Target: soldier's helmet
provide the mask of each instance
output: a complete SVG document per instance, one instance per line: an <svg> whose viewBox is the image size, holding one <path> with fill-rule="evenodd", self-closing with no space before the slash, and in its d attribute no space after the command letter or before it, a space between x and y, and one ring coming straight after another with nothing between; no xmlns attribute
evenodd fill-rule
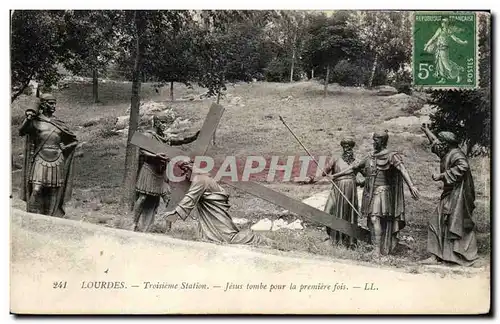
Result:
<svg viewBox="0 0 500 324"><path fill-rule="evenodd" d="M41 110L49 108L53 110L55 109L56 99L52 94L42 94L40 98L40 108Z"/></svg>
<svg viewBox="0 0 500 324"><path fill-rule="evenodd" d="M175 120L175 115L172 110L167 110L160 113L155 114L153 117L153 126L156 126L161 123L161 124L166 125L171 125Z"/></svg>
<svg viewBox="0 0 500 324"><path fill-rule="evenodd" d="M373 139L379 138L380 139L381 139L383 144L386 145L388 141L389 136L388 134L388 130L386 130L382 132L378 131L373 134Z"/></svg>

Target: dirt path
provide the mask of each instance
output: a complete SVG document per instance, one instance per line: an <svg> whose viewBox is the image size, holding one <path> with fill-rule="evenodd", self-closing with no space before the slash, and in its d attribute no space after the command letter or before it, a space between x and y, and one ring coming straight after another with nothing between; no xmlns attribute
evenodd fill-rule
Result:
<svg viewBox="0 0 500 324"><path fill-rule="evenodd" d="M268 313L470 313L486 312L489 308L490 280L489 272L482 269L471 269L464 274L449 274L445 276L437 273L415 274L318 259L302 259L266 254L244 247L233 247L178 240L167 237L137 233L80 222L30 214L12 208L11 220L11 311L21 313ZM160 283L169 289L145 289L145 282ZM113 288L103 289L81 288L95 285L96 281ZM66 288L53 288L54 282L67 282ZM228 283L240 288L224 292ZM247 283L259 286L259 290L248 290ZM294 284L296 289L290 290L290 284Z"/></svg>

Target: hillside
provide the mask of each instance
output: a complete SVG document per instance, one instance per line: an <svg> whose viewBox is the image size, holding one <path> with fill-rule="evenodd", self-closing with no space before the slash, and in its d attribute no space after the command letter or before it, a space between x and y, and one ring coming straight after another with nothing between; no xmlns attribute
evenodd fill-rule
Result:
<svg viewBox="0 0 500 324"><path fill-rule="evenodd" d="M375 95L376 91L332 85L327 97L322 97L322 85L314 82L284 84L259 82L228 86L228 96L220 102L227 108L216 134L216 144L207 152L211 157L222 158L227 155L242 157L250 155L278 156L304 155L300 147L279 121L278 115L282 115L307 147L315 155L336 155L340 153L340 140L347 135L354 137L357 143L355 153L359 158L371 150L371 136L373 131L386 129L390 130L389 147L400 152L409 171L423 198L417 202L413 201L405 187L408 226L402 233L406 238L407 249L393 256L373 260L366 246L360 246L357 250L335 249L323 242L324 230L315 226L307 226L304 231L278 231L264 234L279 241L278 249L292 251L298 254L311 253L407 268L411 271L422 271L412 266L425 255L426 222L438 202L440 189L430 176L439 166L439 161L429 150L426 140L419 131L419 124L428 112L416 109L423 105L419 100L398 95L389 97ZM82 144L75 162L74 195L66 210L70 219L102 224L111 227L131 229L132 215L123 211L119 203L125 153L126 134L113 131L116 118L127 114L130 103L130 83L108 82L100 83L100 104L92 104L92 85L82 82L69 84L67 88L54 93L58 100L57 116L75 129ZM153 100L172 107L178 116L192 120L192 127L187 133L191 134L200 128L213 99L200 99L203 89L189 89L181 85L175 85L175 102L169 102L168 89L154 90L152 85L144 84L141 95L143 101ZM477 206L474 216L477 225L481 265L489 263L490 241L489 178L489 159L477 158L471 161L476 188ZM229 187L232 216L248 218L253 223L265 217L272 218L283 216L282 209ZM16 167L21 166L23 140L16 134L25 110L32 99L23 95L12 107L12 151L14 163L12 178L13 206L24 210L24 203L17 199L21 173ZM329 188L329 183L324 181L313 185L299 185L291 183L272 183L267 185L296 199L303 199ZM195 221L176 222L168 235L184 239L195 240ZM360 225L365 226L366 219L360 219ZM295 215L284 215L292 220Z"/></svg>

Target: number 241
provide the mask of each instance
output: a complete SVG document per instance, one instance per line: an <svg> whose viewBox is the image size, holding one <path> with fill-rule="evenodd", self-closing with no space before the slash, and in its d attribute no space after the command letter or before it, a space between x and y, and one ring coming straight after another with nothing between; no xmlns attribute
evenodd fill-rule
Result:
<svg viewBox="0 0 500 324"><path fill-rule="evenodd" d="M57 282L53 282L53 289L62 289L66 288L67 284L67 282L65 281L55 281Z"/></svg>
<svg viewBox="0 0 500 324"><path fill-rule="evenodd" d="M419 70L418 76L419 78L424 80L428 78L431 71L432 73L433 69L433 65L429 65L429 63L420 63L419 65L418 72Z"/></svg>

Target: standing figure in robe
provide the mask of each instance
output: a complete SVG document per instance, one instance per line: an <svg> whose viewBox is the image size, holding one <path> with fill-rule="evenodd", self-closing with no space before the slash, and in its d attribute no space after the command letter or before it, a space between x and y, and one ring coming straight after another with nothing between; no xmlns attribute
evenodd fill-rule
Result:
<svg viewBox="0 0 500 324"><path fill-rule="evenodd" d="M19 131L19 135L26 137L23 171L23 181L21 191L21 199L27 202L27 211L30 212L59 217L65 217L64 204L71 198L72 188L73 159L78 142L75 134L70 131L65 123L53 116L56 109L56 100L52 94L43 94L36 109L26 109L26 117Z"/></svg>
<svg viewBox="0 0 500 324"><path fill-rule="evenodd" d="M452 132L442 131L436 137L425 124L421 127L431 143L431 151L441 158L440 167L440 172L432 175L432 180L443 182L443 191L438 205L434 214L429 220L427 249L431 256L420 263L431 264L443 261L468 266L474 263L477 259L477 243L475 231L475 225L472 219L472 215L475 208L475 189L469 163L466 156L458 147L459 142Z"/></svg>
<svg viewBox="0 0 500 324"><path fill-rule="evenodd" d="M136 193L135 198L131 205L134 212L134 231L139 231L147 232L154 223L155 216L160 203L160 197L168 205L170 198L170 190L167 177L167 165L169 158L164 154L152 154L140 148L139 154L138 173L135 189ZM167 115L155 115L153 118L153 129L145 131L144 135L161 143L176 146L191 143L197 139L199 132L192 136L182 139L165 138L165 131L167 123L172 122ZM171 224L167 223L167 230L169 230Z"/></svg>
<svg viewBox="0 0 500 324"><path fill-rule="evenodd" d="M459 66L457 63L450 59L449 55L451 46L454 42L462 45L467 44L467 40L462 40L454 34L458 29L454 27L450 26L448 18L443 18L441 22L441 27L438 28L435 33L424 46L424 51L434 54L434 58L435 70L434 77L438 79L437 83L444 83L448 80L456 79L456 83L460 83L461 80L460 73L464 71L464 67Z"/></svg>
<svg viewBox="0 0 500 324"><path fill-rule="evenodd" d="M401 156L396 152L387 150L388 137L388 131L381 132L376 132L373 136L373 152L367 157L341 172L331 175L334 180L345 175L362 173L365 178L361 212L366 217L371 234L371 241L374 246L374 252L378 255L386 255L393 252L398 243L398 233L406 226L405 215L405 207L403 191L403 180L407 184L414 200L419 200L419 193L412 181L403 163Z"/></svg>
<svg viewBox="0 0 500 324"><path fill-rule="evenodd" d="M186 179L191 182L189 190L173 211L166 213L164 217L167 221L174 222L180 217L184 221L195 208L199 216L198 219L198 233L200 240L208 242L236 244L257 244L270 241L254 233L251 229L242 230L238 229L234 223L228 211L230 207L229 202L229 196L224 189L215 180L205 173L193 173L193 161L188 162L180 162L178 165Z"/></svg>
<svg viewBox="0 0 500 324"><path fill-rule="evenodd" d="M358 223L358 216L352 207L349 202L359 211L358 204L357 185L363 185L363 183L357 181L355 171L351 171L349 174L339 177L335 180L336 188L332 185L324 210L335 217L340 218L357 225ZM355 145L355 141L349 138L342 140L340 144L343 148L343 152L342 156L331 161L324 170L322 177L340 172L349 168L355 161L353 149ZM343 245L348 247L352 247L357 243L356 239L333 229L326 227L327 234L333 243ZM313 183L319 180L311 176L309 183ZM350 201L346 202L346 197ZM342 194L337 190L341 190Z"/></svg>

